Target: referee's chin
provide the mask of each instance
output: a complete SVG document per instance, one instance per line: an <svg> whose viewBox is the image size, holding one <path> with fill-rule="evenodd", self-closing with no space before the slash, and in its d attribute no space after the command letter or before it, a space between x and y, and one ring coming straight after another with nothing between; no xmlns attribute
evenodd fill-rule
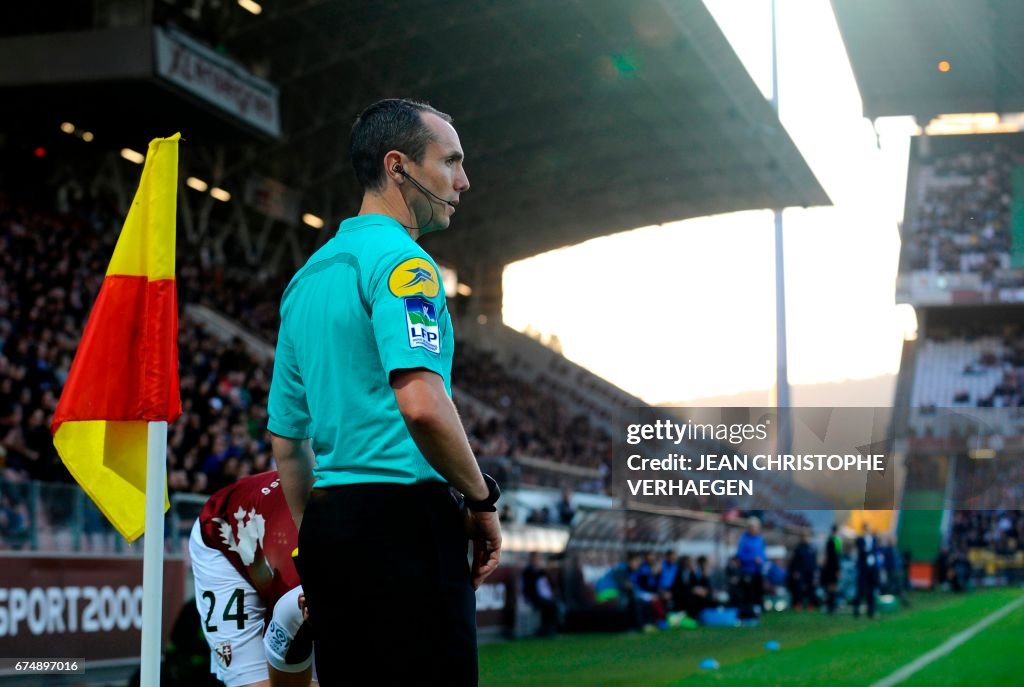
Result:
<svg viewBox="0 0 1024 687"><path fill-rule="evenodd" d="M446 230L450 225L450 217L435 217L427 229L422 231L420 235Z"/></svg>
<svg viewBox="0 0 1024 687"><path fill-rule="evenodd" d="M439 225L436 230L440 230L448 228L455 210L453 206L446 202L444 203L442 208L443 210L440 216L436 216L435 219Z"/></svg>

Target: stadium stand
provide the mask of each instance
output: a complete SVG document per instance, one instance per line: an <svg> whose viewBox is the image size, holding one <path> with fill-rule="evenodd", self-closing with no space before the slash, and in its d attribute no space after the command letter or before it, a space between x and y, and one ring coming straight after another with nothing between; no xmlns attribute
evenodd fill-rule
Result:
<svg viewBox="0 0 1024 687"><path fill-rule="evenodd" d="M1005 453L991 459L981 460L966 459L958 461L954 498L957 507L991 511L1010 508L1018 508L1024 505L1024 461L1015 453Z"/></svg>
<svg viewBox="0 0 1024 687"><path fill-rule="evenodd" d="M916 188L908 188L908 198L912 196L915 201L909 224L904 226L901 271L916 271L974 273L980 275L983 285L992 285L996 271L1010 267L1010 209L1012 168L1024 162L1024 155L1003 145L995 144L991 148L936 155L922 163L918 171Z"/></svg>
<svg viewBox="0 0 1024 687"><path fill-rule="evenodd" d="M781 154L764 142L789 140L768 107L741 67L740 74L761 117L752 117L743 92L727 75L739 65L723 41L716 51L701 3L674 3L672 53L641 46L644 71L613 51L624 108L601 87L595 99L555 77L538 87L531 65L544 64L562 77L561 55L523 50L516 34L530 26L533 37L565 33L539 19L555 16L588 28L574 45L545 40L592 71L594 54L603 55L634 26L618 13L573 3L502 10L498 33L461 18L449 27L453 44L471 35L464 58L482 74L525 65L521 84L489 79L473 100L451 81L451 66L407 59L384 79L363 79L371 56L397 45L375 35L381 20L400 44L435 29L435 10L410 15L417 26L401 25L388 6L344 22L334 3L268 4L263 17L233 21L224 3L165 3L153 6L152 24L184 30L204 47L282 85L285 134L266 156L260 148L231 149L210 151L198 174L217 183L223 171L237 201L217 208L218 238L192 236L179 252L180 354L184 414L171 427L167 457L170 490L199 501L216 488L271 464L264 426L279 297L292 266L244 254L223 215L244 213L241 188L262 174L312 207L293 207L290 231L307 208L334 220L345 208L319 198L352 198L347 169L336 164L339 123L373 86L392 91L448 85L465 114L467 140L486 140L482 133L501 131L503 147L491 146L478 167L500 192L461 216L482 230L449 256L493 304L501 290L481 287L478 273L500 274L502 263L623 228L734 209L813 205L821 190L792 171L794 153ZM564 555L551 573L571 611L592 612L598 576L630 550L662 553L670 546L713 558L715 591L731 587L722 570L735 545L743 512L702 513L699 499L683 514L610 512L607 495L616 412L639 401L542 346L497 324L494 309L486 309L492 323L480 329L461 321L455 376L455 398L477 455L531 493L515 503L529 508L533 531L509 529L509 553L540 549ZM0 199L0 548L47 548L31 540L33 521L64 528L70 516L60 497L75 490L50 444L48 424L120 222L118 201L60 187L56 206ZM1008 171L1024 158L1011 146L962 150L939 147L912 174L913 213L904 225L901 271L978 287L1003 288L1014 282ZM1020 492L1020 463L1001 451L993 461L976 461L955 454L937 475L930 462L912 463L903 505L930 514L916 522L907 512L900 528L939 531L951 501L996 511L955 510L949 542L977 565L1018 552L1024 517L999 505ZM952 406L1008 409L1020 406L1021 330L948 334L926 323L906 377L913 377L913 407L927 411ZM623 167L620 182L644 189L665 182L656 193L608 195L605 163L623 156L644 161L673 141L668 170L641 162L639 175ZM783 510L762 512L775 566L808 523L800 514ZM78 10L64 29L114 28L132 14L128 3L96 3L96 15ZM56 29L49 3L21 11L39 23L0 31L41 33ZM546 173L527 175L518 157L533 163L549 141L578 142L544 163ZM333 22L344 28L344 40L322 42L281 40ZM292 243L295 257L329 234L303 233L303 249L268 219L264 235ZM763 488L781 509L793 496L793 483L765 478ZM558 179L578 206L532 198ZM499 581L482 592L484 614L507 608ZM522 145L536 130L535 102L548 111L541 145ZM702 96L682 100L700 107L660 112L674 91ZM94 508L85 512L85 532L103 537L103 522ZM757 188L760 177L793 189L792 199ZM22 485L54 487L45 508ZM178 119L192 99L173 107L152 107ZM595 131L622 146L592 146ZM353 99L294 98L329 91ZM49 74L26 68L25 84ZM86 99L115 110L108 95ZM124 123L112 119L97 140ZM989 488L995 474L1003 479L998 493ZM502 235L504 255L491 250ZM34 112L52 107L41 98Z"/></svg>
<svg viewBox="0 0 1024 687"><path fill-rule="evenodd" d="M901 283L912 288L897 289L898 298L918 307L919 335L905 346L900 386L908 391L896 400L907 407L905 481L899 527L901 547L911 549L919 566L935 566L931 580L922 575L917 584L941 584L962 590L970 580L995 582L997 572L1024 568L1024 559L1018 560L1020 507L1024 501L1024 465L1016 449L1024 432L1024 395L1020 386L1024 367L1024 313L1018 304L1020 242L1016 237L1015 199L1021 192L1018 171L1024 163L1021 135L919 137L914 143L902 234Z"/></svg>
<svg viewBox="0 0 1024 687"><path fill-rule="evenodd" d="M1024 540L1024 512L1017 510L957 510L953 516L950 541L953 546L960 549L973 548L988 548L994 553L1006 555L1016 554Z"/></svg>
<svg viewBox="0 0 1024 687"><path fill-rule="evenodd" d="M1015 337L1006 339L990 336L971 338L959 338L950 340L930 339L923 341L918 356L912 400L913 407L947 407L955 405L968 405L986 407L1020 406L1021 399L1018 377L1024 367L1024 360L1019 353L1024 339Z"/></svg>
<svg viewBox="0 0 1024 687"><path fill-rule="evenodd" d="M463 421L475 452L480 456L508 456L515 459L544 459L565 465L587 468L593 471L594 479L582 481L576 488L586 491L604 491L609 473L612 449L611 437L603 430L592 425L586 414L571 409L540 389L544 388L514 377L498 363L493 353L476 348L462 340L453 370L453 379L471 395L494 411L485 417L478 413L479 405L462 404ZM550 479L528 462L522 465L522 483L535 485Z"/></svg>
<svg viewBox="0 0 1024 687"><path fill-rule="evenodd" d="M919 137L914 142L908 177L904 220L901 229L902 247L896 291L898 300L920 307L992 303L1018 303L1024 301L1024 284L1019 237L1021 218L1018 210L1024 177L1019 171L1024 160L1024 137L1016 133ZM969 327L969 321L960 321L960 326Z"/></svg>

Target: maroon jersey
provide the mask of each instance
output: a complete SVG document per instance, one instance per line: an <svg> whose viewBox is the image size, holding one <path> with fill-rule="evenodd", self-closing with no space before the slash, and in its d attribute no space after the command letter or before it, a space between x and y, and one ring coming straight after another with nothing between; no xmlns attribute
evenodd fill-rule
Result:
<svg viewBox="0 0 1024 687"><path fill-rule="evenodd" d="M257 591L271 609L283 594L301 583L292 558L292 553L297 547L298 533L284 497L277 471L269 471L243 478L213 494L204 506L199 516L202 539L207 546L221 552L239 572Z"/></svg>

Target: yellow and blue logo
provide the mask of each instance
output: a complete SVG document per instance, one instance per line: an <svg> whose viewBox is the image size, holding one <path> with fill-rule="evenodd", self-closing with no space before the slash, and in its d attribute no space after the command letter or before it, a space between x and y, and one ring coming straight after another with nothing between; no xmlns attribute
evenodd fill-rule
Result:
<svg viewBox="0 0 1024 687"><path fill-rule="evenodd" d="M422 295L432 298L438 295L440 288L440 282L436 270L430 262L422 258L412 258L402 262L390 274L388 284L392 294L399 297Z"/></svg>

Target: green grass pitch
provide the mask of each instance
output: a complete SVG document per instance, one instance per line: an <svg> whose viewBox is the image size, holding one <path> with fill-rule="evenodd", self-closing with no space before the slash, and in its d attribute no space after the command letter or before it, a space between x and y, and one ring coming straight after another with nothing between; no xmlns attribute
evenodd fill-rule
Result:
<svg viewBox="0 0 1024 687"><path fill-rule="evenodd" d="M544 640L527 640L483 646L480 651L480 685L486 687L682 687L712 685L754 687L785 686L866 687L883 678L1023 595L1023 590L1006 589L959 595L936 593L914 594L912 608L868 620L845 614L830 618L816 612L768 614L759 628L702 628L693 631L677 630L656 634L580 635ZM900 687L939 687L999 685L1024 685L1024 605L985 629L964 644L911 676ZM698 664L707 657L718 659L720 670L702 671ZM777 639L782 650L768 653L764 643Z"/></svg>

